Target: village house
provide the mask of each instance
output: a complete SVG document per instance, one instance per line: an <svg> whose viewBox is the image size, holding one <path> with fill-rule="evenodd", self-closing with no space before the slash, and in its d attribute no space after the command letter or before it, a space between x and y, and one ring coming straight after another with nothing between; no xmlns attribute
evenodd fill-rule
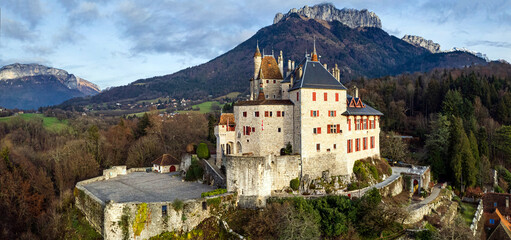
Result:
<svg viewBox="0 0 511 240"><path fill-rule="evenodd" d="M155 172L164 173L175 172L180 170L180 167L181 161L174 157L169 154L163 154L163 155L152 162L153 166L153 171Z"/></svg>

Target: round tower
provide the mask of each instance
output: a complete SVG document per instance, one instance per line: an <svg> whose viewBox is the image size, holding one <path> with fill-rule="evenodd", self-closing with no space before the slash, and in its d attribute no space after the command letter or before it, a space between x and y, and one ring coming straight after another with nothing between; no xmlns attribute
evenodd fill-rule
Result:
<svg viewBox="0 0 511 240"><path fill-rule="evenodd" d="M257 41L257 45L256 52L254 54L254 80L257 79L258 79L258 75L261 67L262 60L262 56L259 49L258 43Z"/></svg>

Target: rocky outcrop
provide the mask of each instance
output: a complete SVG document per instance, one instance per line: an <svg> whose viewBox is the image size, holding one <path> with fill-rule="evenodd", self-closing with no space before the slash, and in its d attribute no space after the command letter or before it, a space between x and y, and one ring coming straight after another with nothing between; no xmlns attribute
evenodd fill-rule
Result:
<svg viewBox="0 0 511 240"><path fill-rule="evenodd" d="M410 35L406 35L401 39L413 45L418 47L422 47L428 50L433 53L437 53L441 52L439 44L434 42L431 40L427 40L419 36Z"/></svg>
<svg viewBox="0 0 511 240"><path fill-rule="evenodd" d="M352 9L348 9L344 8L340 10L336 8L333 4L325 3L327 4L321 4L315 5L311 7L305 6L299 9L292 8L287 14L277 13L274 19L274 24L279 22L294 13L309 18L328 21L339 21L344 24L351 28L364 27L374 27L381 28L381 22L378 16L373 12L371 12L366 9L360 10Z"/></svg>
<svg viewBox="0 0 511 240"><path fill-rule="evenodd" d="M88 81L71 74L64 70L60 69L52 68L37 64L22 64L16 63L9 65L5 66L0 69L0 81L14 80L17 79L20 81L25 81L31 78L27 77L41 76L45 76L50 75L55 77L60 83L64 84L67 88L72 89L78 90L86 95L92 95L97 93L101 90L98 86Z"/></svg>

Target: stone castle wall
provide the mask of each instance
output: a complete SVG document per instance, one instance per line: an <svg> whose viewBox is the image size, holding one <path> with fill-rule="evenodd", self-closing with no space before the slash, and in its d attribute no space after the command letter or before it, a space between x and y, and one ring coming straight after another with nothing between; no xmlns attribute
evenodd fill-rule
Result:
<svg viewBox="0 0 511 240"><path fill-rule="evenodd" d="M113 239L147 239L151 237L167 231L189 231L201 223L204 219L221 214L226 210L236 206L237 198L235 194L228 193L223 195L184 201L182 208L175 209L172 202L160 202L144 203L136 202L120 203L110 202L105 206L104 215L104 229L109 229L102 234L105 240ZM162 209L164 206L166 209L166 215Z"/></svg>
<svg viewBox="0 0 511 240"><path fill-rule="evenodd" d="M261 82L263 86L263 90L266 99L282 99L281 84L279 83L283 80L281 79L262 79Z"/></svg>
<svg viewBox="0 0 511 240"><path fill-rule="evenodd" d="M234 111L236 122L236 134L241 137L236 139L236 149L235 153L240 153L238 148L241 146L241 153L253 153L254 155L261 156L280 154L280 149L285 147L288 142L293 143L293 105L250 105L248 106L235 106ZM255 132L251 130L250 135L245 135L243 131L245 126L246 127L254 128ZM284 116L277 117L277 111L284 112ZM265 112L271 113L271 117L265 117ZM255 112L259 112L259 117L255 117ZM244 117L243 113L246 113L246 117Z"/></svg>
<svg viewBox="0 0 511 240"><path fill-rule="evenodd" d="M300 164L300 155L273 156L271 155L266 157L256 156L226 156L227 187L227 191L240 193L240 206L253 207L264 206L266 197L270 196L273 190L280 190L289 187L291 179L299 178L301 169Z"/></svg>

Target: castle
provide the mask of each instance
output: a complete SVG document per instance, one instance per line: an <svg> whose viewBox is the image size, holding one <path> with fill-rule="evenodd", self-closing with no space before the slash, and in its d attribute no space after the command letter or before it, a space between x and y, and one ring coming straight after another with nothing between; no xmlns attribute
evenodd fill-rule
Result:
<svg viewBox="0 0 511 240"><path fill-rule="evenodd" d="M277 61L273 55L261 55L258 44L254 56L254 74L250 81L250 100L240 101L234 105L234 113L222 113L219 124L214 128L217 139L217 164L226 167L227 187L229 191L236 191L242 196L268 196L273 191L288 186L291 179L318 178L327 170L331 176L351 176L355 160L379 156L380 118L383 114L364 103L358 95L358 91L355 87L353 96L347 94L347 89L340 81L340 71L336 65L329 73L326 64L321 64L315 47L312 54L306 54L304 59L296 65L294 61L288 60L286 73L284 73L284 62L281 50ZM292 153L284 154L287 145L292 146Z"/></svg>

